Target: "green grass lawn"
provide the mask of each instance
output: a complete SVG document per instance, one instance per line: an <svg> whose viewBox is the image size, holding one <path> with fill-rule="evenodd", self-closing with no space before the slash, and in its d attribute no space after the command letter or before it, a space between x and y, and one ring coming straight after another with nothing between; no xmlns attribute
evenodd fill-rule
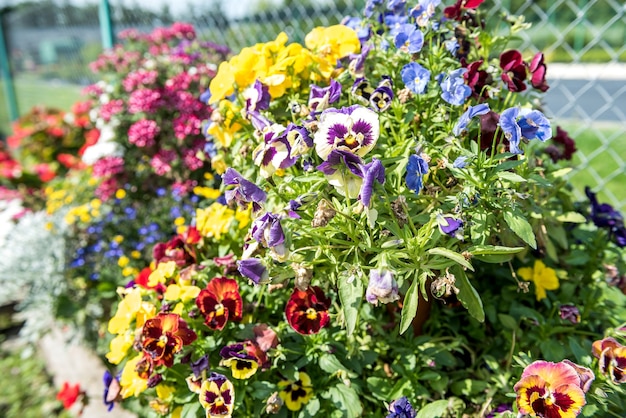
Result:
<svg viewBox="0 0 626 418"><path fill-rule="evenodd" d="M19 113L23 114L27 112L35 105L40 104L65 110L69 110L73 104L80 99L81 86L63 83L50 80L43 80L31 75L17 76L14 81L15 88L18 101ZM9 109L8 109L4 83L0 79L0 131L8 136L11 132Z"/></svg>

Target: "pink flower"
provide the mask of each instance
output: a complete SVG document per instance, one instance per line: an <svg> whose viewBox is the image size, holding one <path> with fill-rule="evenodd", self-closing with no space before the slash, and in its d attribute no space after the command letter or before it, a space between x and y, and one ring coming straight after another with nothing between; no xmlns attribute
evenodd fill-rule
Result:
<svg viewBox="0 0 626 418"><path fill-rule="evenodd" d="M124 103L122 99L118 99L116 100L112 100L107 103L103 104L100 109L100 116L106 121L110 121L111 117L122 112L124 108Z"/></svg>
<svg viewBox="0 0 626 418"><path fill-rule="evenodd" d="M177 155L175 151L171 150L167 150L161 149L156 155L151 158L150 164L156 174L162 176L168 173L172 170L171 163L176 159Z"/></svg>
<svg viewBox="0 0 626 418"><path fill-rule="evenodd" d="M140 89L132 92L130 95L128 102L128 111L132 114L142 112L149 113L153 113L157 111L159 107L164 105L161 92L156 90L148 89Z"/></svg>
<svg viewBox="0 0 626 418"><path fill-rule="evenodd" d="M124 88L126 92L130 92L134 90L140 86L149 86L153 84L157 81L158 75L158 71L151 70L139 69L139 70L129 73L123 81L122 83Z"/></svg>
<svg viewBox="0 0 626 418"><path fill-rule="evenodd" d="M124 159L121 157L104 157L97 161L93 166L93 173L94 177L110 177L116 174L120 173L124 171Z"/></svg>
<svg viewBox="0 0 626 418"><path fill-rule="evenodd" d="M129 142L139 147L152 147L155 143L155 137L160 133L160 129L155 120L144 119L132 124L128 131L128 136Z"/></svg>
<svg viewBox="0 0 626 418"><path fill-rule="evenodd" d="M109 178L100 183L100 184L97 188L94 193L96 197L103 201L105 201L115 194L115 193L120 187L119 183L118 183L117 179L113 178Z"/></svg>
<svg viewBox="0 0 626 418"><path fill-rule="evenodd" d="M191 114L183 114L178 117L174 118L173 122L173 126L174 132L176 138L182 140L191 135L199 135L201 131L202 121L200 118L195 115Z"/></svg>

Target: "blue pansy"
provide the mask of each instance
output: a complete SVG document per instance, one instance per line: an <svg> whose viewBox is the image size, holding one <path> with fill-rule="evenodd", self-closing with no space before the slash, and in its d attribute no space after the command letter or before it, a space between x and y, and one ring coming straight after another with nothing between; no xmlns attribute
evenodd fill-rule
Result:
<svg viewBox="0 0 626 418"><path fill-rule="evenodd" d="M419 94L423 94L425 91L430 78L430 72L419 64L414 62L411 62L403 67L401 71L401 78L407 88L413 92Z"/></svg>
<svg viewBox="0 0 626 418"><path fill-rule="evenodd" d="M423 33L413 24L402 24L398 29L395 35L394 40L394 45L399 49L405 49L412 54L421 51L424 41Z"/></svg>
<svg viewBox="0 0 626 418"><path fill-rule="evenodd" d="M520 109L518 107L515 107L504 110L501 114L498 124L503 132L505 137L509 142L509 151L514 154L521 154L522 152L519 147L522 136L521 128L517 122L517 117L519 114Z"/></svg>
<svg viewBox="0 0 626 418"><path fill-rule="evenodd" d="M458 136L465 131L471 119L478 115L483 115L489 112L489 105L485 103L474 106L469 106L467 110L462 114L457 123L453 129L454 136Z"/></svg>
<svg viewBox="0 0 626 418"><path fill-rule="evenodd" d="M443 100L452 105L462 105L465 101L472 93L472 89L466 85L463 75L468 70L464 68L460 68L451 72L449 75L443 77L442 81L440 83L442 90L441 96Z"/></svg>
<svg viewBox="0 0 626 418"><path fill-rule="evenodd" d="M414 154L409 157L409 161L407 165L407 169L406 182L408 188L418 194L423 187L423 176L429 172L428 164L424 158L420 155Z"/></svg>
<svg viewBox="0 0 626 418"><path fill-rule="evenodd" d="M543 142L552 137L552 131L550 123L543 113L537 110L534 110L522 116L522 118L517 122L521 129L522 136L530 140L533 139L538 139Z"/></svg>

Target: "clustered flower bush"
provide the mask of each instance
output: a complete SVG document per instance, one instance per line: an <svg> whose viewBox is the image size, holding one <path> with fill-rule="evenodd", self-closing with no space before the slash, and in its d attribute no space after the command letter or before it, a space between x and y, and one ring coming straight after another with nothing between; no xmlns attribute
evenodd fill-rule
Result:
<svg viewBox="0 0 626 418"><path fill-rule="evenodd" d="M576 203L567 176L576 144L561 128L554 129L540 107L541 94L549 88L543 53L528 56L508 45L526 25L522 18L504 16L495 24L481 19L482 0L460 0L446 7L438 0L401 1L367 0L363 17L348 17L339 25L314 28L300 45L281 33L272 41L248 47L226 59L223 48L194 41L193 28L180 23L145 36L129 31L126 42L93 64L106 78L89 89L94 104L90 113L101 136L82 156L91 168L48 188L48 212L68 211L68 291L58 307L73 305L72 315L84 314L84 298L99 302L103 312L90 316L110 366L105 376L104 402L109 410L118 402L142 416L203 417L258 416L406 417L527 416L547 417L622 416L626 408L623 388L626 359L626 231L622 215L587 188L587 201Z"/></svg>

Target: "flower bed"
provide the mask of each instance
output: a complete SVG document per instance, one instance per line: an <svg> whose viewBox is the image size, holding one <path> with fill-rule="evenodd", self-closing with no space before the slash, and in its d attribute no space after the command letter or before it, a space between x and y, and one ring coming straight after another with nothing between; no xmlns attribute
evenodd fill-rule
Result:
<svg viewBox="0 0 626 418"><path fill-rule="evenodd" d="M100 139L82 157L99 180L79 191L80 173L48 189L48 212L67 210L69 269L59 307L71 306L68 316L92 330L85 335L97 343L111 366L106 378L105 403L109 409L117 402L142 416L347 416L427 417L478 416L620 416L624 411L625 270L626 229L621 215L586 189L588 201L576 202L566 178L575 144L565 131L553 126L540 110L540 95L549 88L542 53L527 57L507 45L526 26L521 18L505 16L496 28L481 20L482 0L461 0L445 8L438 0L406 2L369 0L362 18L346 18L342 24L313 29L302 44L290 43L286 35L246 48L215 66L200 67L208 58L195 49L223 53L219 46L194 44L192 27L180 24L145 35L127 33L128 43L96 62L97 70L111 67L113 80L90 87Z"/></svg>

